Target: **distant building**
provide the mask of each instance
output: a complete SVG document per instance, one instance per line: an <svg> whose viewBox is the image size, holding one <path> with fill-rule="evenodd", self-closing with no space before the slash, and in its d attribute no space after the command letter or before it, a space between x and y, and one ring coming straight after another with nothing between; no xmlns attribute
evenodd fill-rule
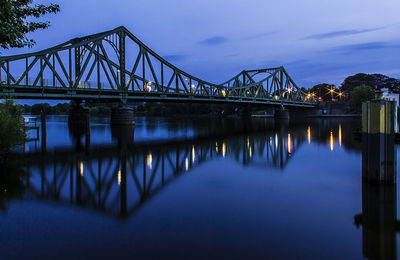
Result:
<svg viewBox="0 0 400 260"><path fill-rule="evenodd" d="M396 101L396 108L400 107L399 106L399 94L394 93L392 92L387 88L381 88L380 93L381 91L381 98L385 100L392 101Z"/></svg>

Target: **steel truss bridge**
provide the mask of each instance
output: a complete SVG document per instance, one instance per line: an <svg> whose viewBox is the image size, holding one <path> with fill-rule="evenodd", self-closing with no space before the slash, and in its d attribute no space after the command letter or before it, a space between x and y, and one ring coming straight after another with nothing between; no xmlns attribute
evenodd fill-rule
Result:
<svg viewBox="0 0 400 260"><path fill-rule="evenodd" d="M198 102L244 104L275 105L294 107L315 107L314 103L308 102L306 95L294 82L283 67L243 71L229 80L220 84L214 84L195 77L179 69L164 59L144 44L124 27L119 27L113 30L71 40L57 46L41 51L33 53L6 57L0 57L0 77L2 82L0 92L3 97L11 97L21 99L54 99L81 100L102 102L107 101L147 101Z"/></svg>
<svg viewBox="0 0 400 260"><path fill-rule="evenodd" d="M127 144L116 146L103 146L93 147L88 151L75 152L70 149L61 149L45 154L38 152L24 155L28 174L26 181L27 192L24 199L47 202L51 202L82 207L111 217L124 218L130 217L148 201L170 184L205 162L218 158L230 158L235 160L245 167L263 167L268 174L268 168L283 169L297 150L306 141L305 128L297 132L288 132L283 130L262 134L248 136L244 135L228 138L205 138L197 140L186 140L170 142L162 142L150 144Z"/></svg>

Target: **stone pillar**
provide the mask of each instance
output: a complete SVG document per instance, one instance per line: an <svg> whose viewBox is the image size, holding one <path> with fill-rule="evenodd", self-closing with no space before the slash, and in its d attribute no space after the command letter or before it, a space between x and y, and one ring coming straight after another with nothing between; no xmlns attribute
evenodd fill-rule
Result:
<svg viewBox="0 0 400 260"><path fill-rule="evenodd" d="M280 109L275 109L275 116L274 114L275 119L285 120L289 120L290 116L289 118L289 110L282 108Z"/></svg>
<svg viewBox="0 0 400 260"><path fill-rule="evenodd" d="M133 108L129 106L125 105L114 108L113 107L111 114L111 118L110 123L113 125L133 125L135 124L134 117Z"/></svg>
<svg viewBox="0 0 400 260"><path fill-rule="evenodd" d="M69 131L75 143L75 146L79 148L81 147L81 140L82 136L85 136L85 141L87 149L90 143L90 125L89 110L85 108L84 108L79 104L70 103L72 104L72 106L69 111L68 119L68 123Z"/></svg>

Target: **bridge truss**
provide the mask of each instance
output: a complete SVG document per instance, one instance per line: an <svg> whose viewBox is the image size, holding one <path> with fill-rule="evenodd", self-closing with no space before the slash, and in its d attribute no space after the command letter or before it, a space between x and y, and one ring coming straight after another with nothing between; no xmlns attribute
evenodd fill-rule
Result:
<svg viewBox="0 0 400 260"><path fill-rule="evenodd" d="M164 59L144 44L124 27L119 27L113 30L80 38L76 38L54 47L34 53L12 56L0 57L1 95L24 99L76 99L98 101L112 100L127 101L171 101L194 102L231 103L251 103L281 105L305 107L314 107L313 103L307 102L306 96L290 77L283 67L243 71L231 79L221 84L215 84L202 80L179 69Z"/></svg>

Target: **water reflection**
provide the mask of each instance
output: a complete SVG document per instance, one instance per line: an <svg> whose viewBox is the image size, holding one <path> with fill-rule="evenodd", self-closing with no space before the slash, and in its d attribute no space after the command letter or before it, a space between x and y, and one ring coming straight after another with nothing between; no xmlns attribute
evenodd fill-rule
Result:
<svg viewBox="0 0 400 260"><path fill-rule="evenodd" d="M26 198L37 200L48 200L66 204L74 204L86 207L111 216L125 218L134 214L142 205L166 186L198 165L217 158L228 158L233 159L246 167L255 167L266 170L270 168L284 169L300 147L306 142L325 143L327 132L333 149L333 134L331 126L321 127L321 122L309 122L305 124L291 125L277 123L273 121L261 121L258 128L253 125L249 130L248 125L244 124L240 127L224 134L202 135L195 138L149 142L133 142L134 136L134 127L111 127L113 139L117 141L117 145L110 144L86 146L86 150L76 149L82 146L75 142L75 147L60 148L48 153L27 153L24 157L31 176L25 181L27 192ZM229 123L223 123L229 127Z"/></svg>

